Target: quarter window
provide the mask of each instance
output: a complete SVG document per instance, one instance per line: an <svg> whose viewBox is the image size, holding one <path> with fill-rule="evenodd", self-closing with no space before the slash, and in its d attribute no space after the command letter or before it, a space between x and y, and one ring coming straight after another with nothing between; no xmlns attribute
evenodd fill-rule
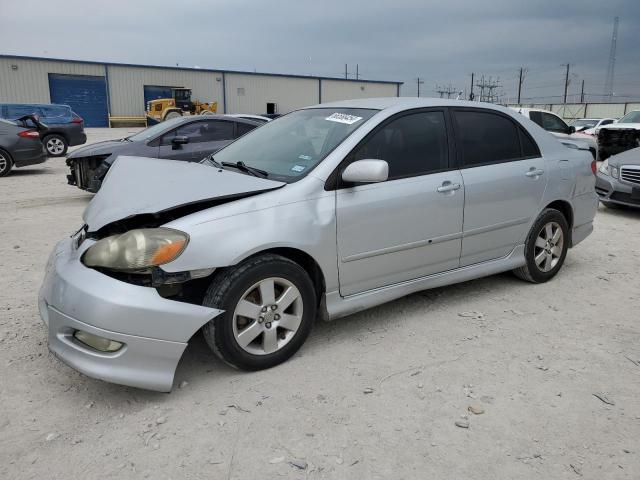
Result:
<svg viewBox="0 0 640 480"><path fill-rule="evenodd" d="M521 152L518 128L514 122L503 116L489 112L477 111L460 111L454 111L454 116L456 128L456 137L458 141L458 147L461 152L463 166L468 167L505 161L521 158Z"/></svg>
<svg viewBox="0 0 640 480"><path fill-rule="evenodd" d="M387 161L389 165L389 180L431 173L443 170L448 167L448 148L446 126L444 113L440 111L433 111L406 115L392 121L383 127L366 140L355 152L352 160L371 159L378 159Z"/></svg>
<svg viewBox="0 0 640 480"><path fill-rule="evenodd" d="M254 125L243 123L239 123L238 121L237 126L237 135L235 136L239 137L247 133L257 127Z"/></svg>

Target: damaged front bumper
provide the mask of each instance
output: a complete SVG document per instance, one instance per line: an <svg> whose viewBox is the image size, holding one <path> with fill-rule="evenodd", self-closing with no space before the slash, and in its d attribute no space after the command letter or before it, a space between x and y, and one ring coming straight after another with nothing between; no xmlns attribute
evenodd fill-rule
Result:
<svg viewBox="0 0 640 480"><path fill-rule="evenodd" d="M221 310L165 299L153 288L134 285L117 280L85 266L80 261L81 255L93 242L87 240L77 249L75 239L69 238L57 244L48 261L45 278L39 294L39 308L41 317L48 327L48 344L50 351L71 367L91 377L115 383L147 389L168 392L172 387L175 370L189 339L206 323L220 314ZM124 344L119 350L112 352L97 350L76 339L74 335L78 330Z"/></svg>

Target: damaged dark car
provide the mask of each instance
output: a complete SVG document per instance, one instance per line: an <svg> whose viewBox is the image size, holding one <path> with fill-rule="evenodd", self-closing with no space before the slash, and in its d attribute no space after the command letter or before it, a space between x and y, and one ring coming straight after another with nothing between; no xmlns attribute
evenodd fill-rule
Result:
<svg viewBox="0 0 640 480"><path fill-rule="evenodd" d="M614 155L636 148L640 146L640 110L636 110L628 113L616 122L600 129L598 133L598 139L599 159L604 160Z"/></svg>
<svg viewBox="0 0 640 480"><path fill-rule="evenodd" d="M207 115L175 118L145 129L133 135L117 140L100 142L78 149L69 155L66 162L70 169L70 173L67 177L69 184L94 193L98 191L106 174L117 157L122 156L137 156L163 159L180 160L192 162L199 161L227 145L237 138L261 125L251 120L221 115Z"/></svg>

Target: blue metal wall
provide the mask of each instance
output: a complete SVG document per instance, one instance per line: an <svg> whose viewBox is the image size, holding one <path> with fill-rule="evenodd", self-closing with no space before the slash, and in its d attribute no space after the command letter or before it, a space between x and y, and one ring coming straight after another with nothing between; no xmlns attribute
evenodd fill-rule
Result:
<svg viewBox="0 0 640 480"><path fill-rule="evenodd" d="M152 100L164 98L172 98L172 87L168 86L144 85L144 105L146 109L147 102Z"/></svg>
<svg viewBox="0 0 640 480"><path fill-rule="evenodd" d="M86 127L108 127L108 107L106 82L105 77L97 76L54 74L48 74L51 103L68 105L79 115L83 118Z"/></svg>

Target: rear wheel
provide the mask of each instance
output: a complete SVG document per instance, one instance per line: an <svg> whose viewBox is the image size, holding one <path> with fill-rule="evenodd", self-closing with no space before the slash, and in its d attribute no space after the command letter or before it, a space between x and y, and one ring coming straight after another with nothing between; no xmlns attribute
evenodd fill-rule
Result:
<svg viewBox="0 0 640 480"><path fill-rule="evenodd" d="M0 149L0 177L8 175L11 170L13 166L12 160L8 153Z"/></svg>
<svg viewBox="0 0 640 480"><path fill-rule="evenodd" d="M47 151L48 155L52 157L57 157L62 156L66 154L68 148L68 144L66 140L63 136L55 134L46 136L43 140L43 142Z"/></svg>
<svg viewBox="0 0 640 480"><path fill-rule="evenodd" d="M237 266L225 270L214 279L205 296L204 305L225 311L204 326L203 331L206 341L218 357L234 367L249 370L258 370L272 367L285 361L301 347L311 330L316 314L316 298L314 286L304 269L294 262L280 255L266 254L252 258Z"/></svg>
<svg viewBox="0 0 640 480"><path fill-rule="evenodd" d="M560 211L553 209L545 209L540 215L532 227L525 245L525 251L526 265L514 270L514 274L524 280L535 283L543 283L554 277L560 269L566 256L569 239L569 229L568 222Z"/></svg>

